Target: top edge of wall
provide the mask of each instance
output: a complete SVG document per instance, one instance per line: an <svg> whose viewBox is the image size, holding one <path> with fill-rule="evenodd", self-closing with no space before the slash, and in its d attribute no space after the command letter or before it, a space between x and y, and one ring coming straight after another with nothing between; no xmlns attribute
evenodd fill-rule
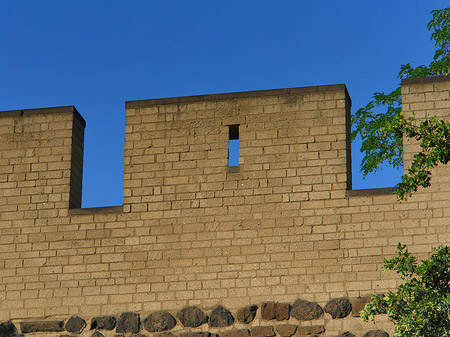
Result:
<svg viewBox="0 0 450 337"><path fill-rule="evenodd" d="M402 85L421 84L431 83L442 82L450 81L450 76L446 76L442 75L440 76L423 77L419 78L412 78L402 79L401 83Z"/></svg>
<svg viewBox="0 0 450 337"><path fill-rule="evenodd" d="M148 106L157 105L172 104L189 103L203 101L212 101L236 99L281 95L300 94L317 92L336 91L344 90L349 98L349 95L345 85L345 84L335 84L331 85L326 85L302 87L285 88L264 90L249 91L225 93L211 94L165 98L161 98L142 100L128 101L124 104L126 108L138 108Z"/></svg>
<svg viewBox="0 0 450 337"><path fill-rule="evenodd" d="M86 123L84 119L78 111L74 106L59 106L61 107L56 107L38 108L30 109L14 110L0 111L0 117L8 117L21 116L41 114L64 113L72 113L78 117L81 121L84 127Z"/></svg>

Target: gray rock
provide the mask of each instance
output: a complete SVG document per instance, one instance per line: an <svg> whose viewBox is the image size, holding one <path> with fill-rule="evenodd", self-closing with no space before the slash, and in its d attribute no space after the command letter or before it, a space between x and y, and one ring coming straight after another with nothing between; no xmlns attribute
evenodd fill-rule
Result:
<svg viewBox="0 0 450 337"><path fill-rule="evenodd" d="M344 332L337 337L356 337L356 336L348 331L346 331Z"/></svg>
<svg viewBox="0 0 450 337"><path fill-rule="evenodd" d="M65 327L66 331L74 333L79 334L83 331L86 326L86 321L78 316L74 315L75 316L70 317L68 321L66 322Z"/></svg>
<svg viewBox="0 0 450 337"><path fill-rule="evenodd" d="M178 312L176 316L185 327L198 327L202 325L203 324L208 322L208 316L201 310L197 307L193 306L182 309L180 312Z"/></svg>
<svg viewBox="0 0 450 337"><path fill-rule="evenodd" d="M27 322L22 322L20 323L21 331L22 333L39 332L57 332L64 331L64 321L29 321Z"/></svg>
<svg viewBox="0 0 450 337"><path fill-rule="evenodd" d="M365 337L389 337L389 334L384 331L380 330L371 330L367 332L362 336Z"/></svg>
<svg viewBox="0 0 450 337"><path fill-rule="evenodd" d="M0 324L0 336L9 337L14 337L18 335L18 332L16 327L13 322L9 320L9 321L1 323Z"/></svg>
<svg viewBox="0 0 450 337"><path fill-rule="evenodd" d="M166 312L155 312L146 317L143 322L144 327L147 331L152 332L161 332L169 330L173 328L176 324L176 320L170 313Z"/></svg>
<svg viewBox="0 0 450 337"><path fill-rule="evenodd" d="M333 319L338 318L343 318L347 316L351 313L352 309L352 306L350 302L347 298L336 298L338 299L333 299L328 302L325 306L325 312L329 313L332 317Z"/></svg>
<svg viewBox="0 0 450 337"><path fill-rule="evenodd" d="M242 323L247 324L251 323L254 319L255 318L258 307L259 306L254 305L250 305L242 308L238 310L237 315L237 320Z"/></svg>
<svg viewBox="0 0 450 337"><path fill-rule="evenodd" d="M91 330L97 329L98 330L112 330L115 328L116 324L116 318L113 316L102 316L100 317L94 317L91 321Z"/></svg>
<svg viewBox="0 0 450 337"><path fill-rule="evenodd" d="M317 302L311 302L298 299L300 300L295 301L290 311L290 315L300 321L304 321L317 319L323 316L323 310Z"/></svg>
<svg viewBox="0 0 450 337"><path fill-rule="evenodd" d="M226 327L232 325L234 322L234 318L230 311L225 308L224 307L219 305L211 312L209 320L209 325L212 327Z"/></svg>
<svg viewBox="0 0 450 337"><path fill-rule="evenodd" d="M140 315L135 313L127 312L121 314L118 320L116 330L117 333L128 333L126 332L134 333L138 333L140 330Z"/></svg>

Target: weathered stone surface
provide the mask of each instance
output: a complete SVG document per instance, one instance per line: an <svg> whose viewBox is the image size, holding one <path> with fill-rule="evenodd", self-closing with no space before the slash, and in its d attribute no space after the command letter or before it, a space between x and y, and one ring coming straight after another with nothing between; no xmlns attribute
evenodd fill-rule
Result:
<svg viewBox="0 0 450 337"><path fill-rule="evenodd" d="M64 330L64 321L29 321L27 322L22 322L20 323L21 331L22 333L39 332L59 332Z"/></svg>
<svg viewBox="0 0 450 337"><path fill-rule="evenodd" d="M219 305L211 312L209 319L209 325L212 327L226 327L232 325L234 322L234 318L230 311L225 308L224 307Z"/></svg>
<svg viewBox="0 0 450 337"><path fill-rule="evenodd" d="M290 311L291 307L290 304L286 303L277 303L276 306L276 320L278 321L289 320L290 316Z"/></svg>
<svg viewBox="0 0 450 337"><path fill-rule="evenodd" d="M173 333L169 332L165 332L158 334L154 334L153 337L175 337L175 335Z"/></svg>
<svg viewBox="0 0 450 337"><path fill-rule="evenodd" d="M325 312L329 313L332 317L333 319L338 318L343 318L349 315L352 310L352 306L350 302L347 298L336 298L338 299L333 299L328 302L325 306Z"/></svg>
<svg viewBox="0 0 450 337"><path fill-rule="evenodd" d="M203 324L208 322L208 317L202 310L197 307L193 306L185 308L176 314L177 317L183 325L183 326L188 327L197 327L202 325Z"/></svg>
<svg viewBox="0 0 450 337"><path fill-rule="evenodd" d="M93 337L105 337L103 334L98 331L96 331L90 336Z"/></svg>
<svg viewBox="0 0 450 337"><path fill-rule="evenodd" d="M352 307L352 317L360 317L360 313L364 308L366 304L370 302L371 298L370 296L364 296L366 297L361 297L353 298L350 300Z"/></svg>
<svg viewBox="0 0 450 337"><path fill-rule="evenodd" d="M133 333L138 333L140 329L140 315L135 313L127 312L121 314L117 322L116 332L120 333L124 333L128 332Z"/></svg>
<svg viewBox="0 0 450 337"><path fill-rule="evenodd" d="M276 318L276 303L274 302L263 302L261 306L261 316L263 320L272 320Z"/></svg>
<svg viewBox="0 0 450 337"><path fill-rule="evenodd" d="M290 305L286 303L266 302L264 302L261 307L261 313L262 319L267 320L273 320L275 319L279 321L286 320L288 320L290 315Z"/></svg>
<svg viewBox="0 0 450 337"><path fill-rule="evenodd" d="M12 321L8 321L6 322L0 323L0 336L9 337L13 337L17 336L18 332L16 327Z"/></svg>
<svg viewBox="0 0 450 337"><path fill-rule="evenodd" d="M144 327L147 331L152 332L160 332L169 330L176 326L176 320L170 313L166 312L155 312L146 317L143 322Z"/></svg>
<svg viewBox="0 0 450 337"><path fill-rule="evenodd" d="M371 330L367 332L362 336L365 337L389 337L389 334L384 331L380 330Z"/></svg>
<svg viewBox="0 0 450 337"><path fill-rule="evenodd" d="M278 334L282 337L290 337L296 333L297 329L297 325L285 324L287 325L277 325L275 329Z"/></svg>
<svg viewBox="0 0 450 337"><path fill-rule="evenodd" d="M290 315L300 321L312 320L317 319L323 316L323 310L317 302L311 302L303 300L298 300L294 302L294 303L290 311Z"/></svg>
<svg viewBox="0 0 450 337"><path fill-rule="evenodd" d="M196 332L184 332L180 333L179 337L212 337L216 335L217 334L212 334L209 332L203 331L200 331Z"/></svg>
<svg viewBox="0 0 450 337"><path fill-rule="evenodd" d="M131 337L148 337L148 335L144 334L135 334L131 335Z"/></svg>
<svg viewBox="0 0 450 337"><path fill-rule="evenodd" d="M219 333L220 337L249 337L250 335L250 331L247 329L237 329L239 330L234 330L222 332Z"/></svg>
<svg viewBox="0 0 450 337"><path fill-rule="evenodd" d="M254 337L271 337L275 336L275 331L274 333L273 327L267 326L259 326L257 327L252 327L251 330L251 336Z"/></svg>
<svg viewBox="0 0 450 337"><path fill-rule="evenodd" d="M66 331L74 333L79 334L83 331L86 326L86 321L80 317L75 315L71 317L68 320L65 325L65 329Z"/></svg>
<svg viewBox="0 0 450 337"><path fill-rule="evenodd" d="M97 329L98 330L112 330L115 328L117 320L114 316L103 316L99 317L94 317L91 321L91 330Z"/></svg>
<svg viewBox="0 0 450 337"><path fill-rule="evenodd" d="M237 320L242 323L247 324L251 323L254 319L255 318L258 307L259 306L254 305L250 305L242 308L238 310L237 315Z"/></svg>
<svg viewBox="0 0 450 337"><path fill-rule="evenodd" d="M356 336L348 331L346 331L342 333L337 337L356 337Z"/></svg>
<svg viewBox="0 0 450 337"><path fill-rule="evenodd" d="M310 326L298 327L298 333L301 335L307 335L320 334L324 332L325 331L325 327L323 325L319 325L317 326Z"/></svg>

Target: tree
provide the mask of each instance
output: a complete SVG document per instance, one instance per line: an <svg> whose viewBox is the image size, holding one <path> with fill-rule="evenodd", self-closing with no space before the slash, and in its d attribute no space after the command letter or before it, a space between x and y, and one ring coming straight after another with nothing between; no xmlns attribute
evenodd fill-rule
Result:
<svg viewBox="0 0 450 337"><path fill-rule="evenodd" d="M389 164L397 168L402 167L403 147L403 136L416 139L420 145L420 152L415 155L411 166L403 177L401 182L397 184L394 192L402 199L416 191L420 186L425 187L430 186L431 176L431 169L439 164L446 164L450 159L450 123L435 118L425 119L419 123L412 117L405 120L401 105L401 91L400 86L390 93L378 92L374 94L373 100L364 107L359 109L352 118L354 129L352 133L352 140L360 135L362 139L361 151L364 155L361 167L364 178L368 173L377 171L381 164ZM400 79L442 75L448 75L450 71L450 8L432 11L432 18L428 25L428 29L433 31L431 36L436 48L433 60L429 65L421 65L413 68L409 63L401 66L398 76ZM380 107L384 112L376 113Z"/></svg>
<svg viewBox="0 0 450 337"><path fill-rule="evenodd" d="M364 321L372 320L378 314L387 313L389 319L395 323L395 336L400 337L450 337L450 247L441 246L434 250L430 258L418 265L414 256L411 255L404 245L399 244L397 248L397 256L390 260L385 260L385 269L395 270L405 282L394 292L388 292L387 296L374 295L371 302L367 304L361 314Z"/></svg>

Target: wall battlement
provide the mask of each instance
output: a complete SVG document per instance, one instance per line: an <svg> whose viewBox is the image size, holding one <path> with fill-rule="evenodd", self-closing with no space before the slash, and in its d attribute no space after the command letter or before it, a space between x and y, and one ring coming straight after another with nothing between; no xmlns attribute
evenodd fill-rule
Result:
<svg viewBox="0 0 450 337"><path fill-rule="evenodd" d="M145 315L158 311L177 312L188 306L199 306L207 313L221 304L235 315L242 307L264 303L293 303L300 298L324 307L332 299L347 298L354 304L374 292L383 292L398 286L397 276L383 270L383 259L393 253L398 242L408 244L413 252L425 257L436 244L450 244L449 217L450 173L447 166L435 169L432 188L420 191L406 202L398 203L391 189L352 191L351 186L350 115L351 100L344 84L126 102L123 207L80 209L84 129L85 121L73 107L0 112L0 322L11 319L17 326L22 322L42 319L63 320L75 314L86 319L129 312ZM402 96L405 115L414 112L417 119L435 114L446 119L450 114L450 79L441 77L403 81ZM327 335L338 335L348 330L358 335L374 327L362 323L355 310L354 315L335 320L327 313L313 321L299 321L288 315L286 322L299 327L323 326ZM231 126L239 128L239 167L228 167L228 146ZM249 335L258 336L256 326L272 324L262 311L250 326ZM417 145L405 141L405 164L410 161ZM380 320L376 326L391 332L389 323ZM224 330L247 329L243 322ZM173 333L185 333L179 323ZM106 337L113 336L113 332L101 331ZM90 336L93 331L86 331L81 336Z"/></svg>

